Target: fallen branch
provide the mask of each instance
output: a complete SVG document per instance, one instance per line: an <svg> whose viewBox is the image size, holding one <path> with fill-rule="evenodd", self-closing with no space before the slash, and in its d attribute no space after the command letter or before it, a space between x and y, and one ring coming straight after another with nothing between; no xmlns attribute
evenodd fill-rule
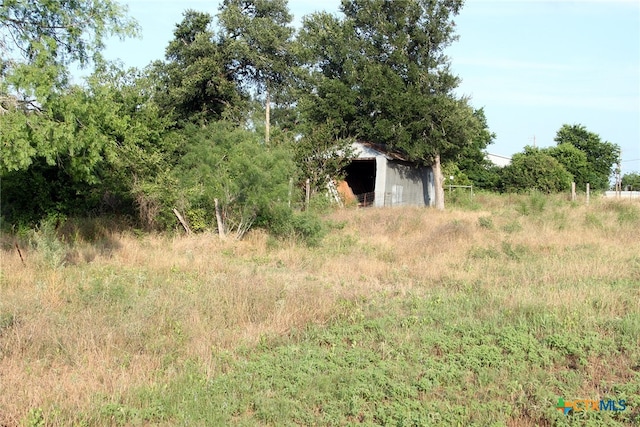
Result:
<svg viewBox="0 0 640 427"><path fill-rule="evenodd" d="M15 247L18 253L20 258L23 265L24 266L26 266L26 264L25 262L22 254L18 244L19 243L15 242Z"/></svg>
<svg viewBox="0 0 640 427"><path fill-rule="evenodd" d="M187 223L180 213L174 207L173 211L177 218L184 228L188 235L192 234L192 232L189 227Z"/></svg>

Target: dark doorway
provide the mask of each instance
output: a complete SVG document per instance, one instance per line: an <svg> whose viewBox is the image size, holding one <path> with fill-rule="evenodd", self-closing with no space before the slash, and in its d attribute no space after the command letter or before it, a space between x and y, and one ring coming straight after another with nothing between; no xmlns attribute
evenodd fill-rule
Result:
<svg viewBox="0 0 640 427"><path fill-rule="evenodd" d="M374 158L370 160L355 160L344 169L345 175L345 180L349 185L354 193L358 198L360 205L367 206L373 203L374 199L376 172L376 162Z"/></svg>

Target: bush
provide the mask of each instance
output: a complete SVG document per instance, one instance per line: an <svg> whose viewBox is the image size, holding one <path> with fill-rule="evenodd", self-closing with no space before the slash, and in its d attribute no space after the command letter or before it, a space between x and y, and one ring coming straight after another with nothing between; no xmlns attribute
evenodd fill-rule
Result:
<svg viewBox="0 0 640 427"><path fill-rule="evenodd" d="M538 149L530 147L526 147L524 153L519 153L513 156L511 164L505 167L502 172L502 179L505 190L510 191L521 191L536 190L545 193L551 193L564 191L570 188L573 177L556 159Z"/></svg>
<svg viewBox="0 0 640 427"><path fill-rule="evenodd" d="M281 215L280 209L288 210L289 180L295 177L295 166L290 152L282 148L264 146L255 133L226 122L216 122L206 127L189 126L182 132L183 152L175 167L155 182L144 182L136 186L136 198L142 221L150 228L169 228L177 224L171 209L176 208L186 216L194 232L205 230L214 222L215 200L218 200L225 233L240 238L253 226L273 223L271 215Z"/></svg>
<svg viewBox="0 0 640 427"><path fill-rule="evenodd" d="M280 238L288 238L301 241L311 246L315 246L319 243L326 233L326 228L321 219L315 214L311 212L295 212L286 207L280 206L270 210L268 216L262 219L261 225L269 231L274 236Z"/></svg>

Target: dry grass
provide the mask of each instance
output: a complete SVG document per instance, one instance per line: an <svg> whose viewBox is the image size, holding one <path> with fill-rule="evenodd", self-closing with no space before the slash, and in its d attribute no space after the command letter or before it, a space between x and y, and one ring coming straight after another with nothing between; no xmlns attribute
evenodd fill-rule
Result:
<svg viewBox="0 0 640 427"><path fill-rule="evenodd" d="M571 310L599 302L601 311L612 318L632 310L640 312L640 297L617 300L595 285L599 279L640 281L639 205L595 200L589 208L554 200L541 213L521 214L517 208L527 198L482 196L483 211L404 209L341 210L330 215L331 223L344 225L331 232L317 249L289 242L277 242L258 230L240 242L223 242L208 233L191 237L141 236L118 232L108 235L108 250L79 240L62 258L67 266L49 265L38 250L23 247L24 266L12 244L3 244L0 294L0 425L18 425L34 407L71 413L89 408L96 398L122 395L135 387L167 382L179 364L191 360L203 365L212 374L220 369L215 354L243 346L254 346L263 336L275 336L316 323L328 323L343 310L341 302L380 292L392 295L427 293L436 288L454 293L464 286L484 287L494 303L485 310L517 310L530 305Z"/></svg>

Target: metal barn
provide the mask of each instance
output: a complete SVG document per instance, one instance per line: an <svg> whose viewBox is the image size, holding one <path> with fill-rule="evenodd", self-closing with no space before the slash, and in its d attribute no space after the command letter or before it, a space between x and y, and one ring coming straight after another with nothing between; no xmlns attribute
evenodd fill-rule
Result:
<svg viewBox="0 0 640 427"><path fill-rule="evenodd" d="M433 168L425 166L420 166L407 160L405 156L395 152L389 151L378 145L366 142L354 142L353 147L354 157L352 161L345 169L345 180L358 200L359 206L373 206L377 207L392 206L435 206L435 188Z"/></svg>

